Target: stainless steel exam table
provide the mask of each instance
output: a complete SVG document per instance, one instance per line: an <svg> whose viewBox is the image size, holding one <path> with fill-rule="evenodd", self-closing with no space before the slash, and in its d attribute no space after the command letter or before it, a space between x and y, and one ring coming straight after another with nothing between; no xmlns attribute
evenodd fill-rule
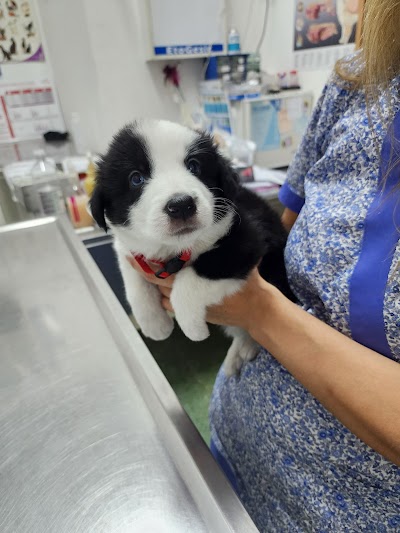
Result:
<svg viewBox="0 0 400 533"><path fill-rule="evenodd" d="M67 221L49 218L0 227L0 533L174 532L235 531L242 533L257 531L255 527L178 401L170 386L95 264Z"/></svg>

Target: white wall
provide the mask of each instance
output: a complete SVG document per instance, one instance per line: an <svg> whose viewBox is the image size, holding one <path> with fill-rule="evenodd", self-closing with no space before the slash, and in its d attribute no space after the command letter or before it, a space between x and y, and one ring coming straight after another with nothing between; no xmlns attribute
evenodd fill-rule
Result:
<svg viewBox="0 0 400 533"><path fill-rule="evenodd" d="M64 117L69 130L71 114L74 110L79 112L85 137L91 139L93 149L97 143L97 124L96 104L97 94L95 67L89 44L87 22L83 14L80 0L37 0L38 7L45 47L46 60L50 62Z"/></svg>
<svg viewBox="0 0 400 533"><path fill-rule="evenodd" d="M144 0L41 0L37 0L46 42L65 119L69 128L72 111L80 113L83 130L92 150L103 150L109 141L112 134L123 124L139 116L148 116L176 120L180 118L179 107L173 102L169 91L164 88L161 62L146 63L147 42L146 38L147 26L143 11ZM294 4L293 0L270 0L269 21L265 39L261 48L262 68L270 72L289 70L292 66L292 51ZM266 0L227 0L228 23L237 27L241 35L243 51L252 51L256 47L261 31ZM202 60L185 60L179 65L184 92L192 103L196 101L196 90L202 68ZM311 89L317 98L329 74L329 70L301 74L301 81L305 89Z"/></svg>
<svg viewBox="0 0 400 533"><path fill-rule="evenodd" d="M171 94L164 86L162 70L164 62L146 63L146 29L142 12L143 0L120 0L111 2L107 0L37 0L48 50L65 119L69 128L71 113L75 111L79 113L85 135L92 150L104 150L112 135L123 124L140 116L148 116L176 120L180 118L179 106L172 101ZM195 99L195 89L200 77L203 62L196 60L181 63L182 87L190 102Z"/></svg>

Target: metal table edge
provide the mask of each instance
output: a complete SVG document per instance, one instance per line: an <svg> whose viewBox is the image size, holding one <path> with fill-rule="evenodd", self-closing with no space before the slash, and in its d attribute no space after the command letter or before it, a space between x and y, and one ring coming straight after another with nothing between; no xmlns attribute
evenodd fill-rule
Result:
<svg viewBox="0 0 400 533"><path fill-rule="evenodd" d="M80 239L75 233L67 217L47 217L0 227L0 233L42 226L48 224L56 224L73 256L94 299L114 339L122 354L129 373L135 382L159 428L170 456L191 494L203 517L211 531L236 531L243 533L258 531L241 502L212 456L209 449L180 403L175 393L140 336L123 310L119 302Z"/></svg>

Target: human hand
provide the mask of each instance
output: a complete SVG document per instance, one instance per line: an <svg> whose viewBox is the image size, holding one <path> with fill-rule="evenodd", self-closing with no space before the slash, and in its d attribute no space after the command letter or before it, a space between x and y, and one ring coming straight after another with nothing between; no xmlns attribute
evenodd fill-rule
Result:
<svg viewBox="0 0 400 533"><path fill-rule="evenodd" d="M322 12L332 15L334 15L334 6L331 0L324 0L321 2L317 2L309 4L306 9L305 13L306 17L310 20L317 20ZM358 0L350 0L354 1L358 2Z"/></svg>
<svg viewBox="0 0 400 533"><path fill-rule="evenodd" d="M317 44L326 40L333 36L338 34L338 29L335 23L331 23L311 24L307 32L307 37L310 42L314 44Z"/></svg>
<svg viewBox="0 0 400 533"><path fill-rule="evenodd" d="M219 325L234 326L240 327L248 332L254 321L254 317L257 315L258 299L272 287L259 275L259 273L256 267L250 274L241 290L233 295L225 298L220 304L212 306L208 308L206 318L207 322ZM159 279L152 275L144 273L140 266L133 257L126 257L131 264L148 282L158 286L162 296L162 304L165 309L172 312L174 311L170 301L175 274L165 279ZM154 265L150 265L154 271L160 266Z"/></svg>
<svg viewBox="0 0 400 533"><path fill-rule="evenodd" d="M127 260L136 271L148 282L152 284L156 285L160 287L170 288L171 290L176 275L171 275L165 279L156 277L155 275L145 273L139 264L133 256L126 256ZM160 265L154 263L148 262L148 264L153 271L156 272L160 269Z"/></svg>
<svg viewBox="0 0 400 533"><path fill-rule="evenodd" d="M306 16L309 20L314 20L318 19L321 10L323 9L324 5L323 3L313 3L308 5L305 12Z"/></svg>

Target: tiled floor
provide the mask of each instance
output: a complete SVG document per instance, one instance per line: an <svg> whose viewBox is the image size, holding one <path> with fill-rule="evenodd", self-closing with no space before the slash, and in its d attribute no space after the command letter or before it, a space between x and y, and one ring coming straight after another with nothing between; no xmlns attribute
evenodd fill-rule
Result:
<svg viewBox="0 0 400 533"><path fill-rule="evenodd" d="M210 436L208 422L208 405L216 375L229 347L230 340L225 337L220 328L210 326L211 336L206 340L199 343L193 342L186 338L177 325L170 338L162 342L157 342L144 338L145 342L176 393L185 410L191 418L206 442L209 443Z"/></svg>

